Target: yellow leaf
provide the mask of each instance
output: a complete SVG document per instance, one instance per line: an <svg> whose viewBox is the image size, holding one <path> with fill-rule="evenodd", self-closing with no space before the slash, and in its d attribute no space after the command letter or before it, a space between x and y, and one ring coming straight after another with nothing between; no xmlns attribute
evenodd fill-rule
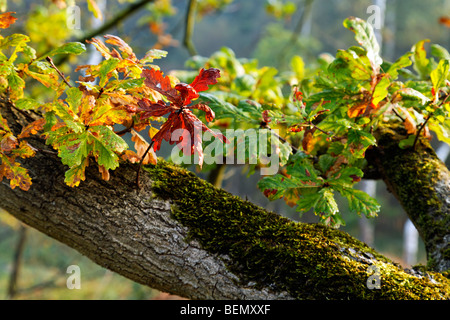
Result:
<svg viewBox="0 0 450 320"><path fill-rule="evenodd" d="M89 11L91 11L97 19L103 20L103 16L101 11L97 4L94 0L88 0L88 7Z"/></svg>

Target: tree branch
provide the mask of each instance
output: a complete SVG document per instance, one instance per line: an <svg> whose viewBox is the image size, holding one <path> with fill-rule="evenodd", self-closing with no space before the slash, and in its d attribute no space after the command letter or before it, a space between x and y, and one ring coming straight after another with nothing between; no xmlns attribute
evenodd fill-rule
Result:
<svg viewBox="0 0 450 320"><path fill-rule="evenodd" d="M157 166L146 166L141 177L141 189L135 189L135 176L138 165L125 163L111 173L111 181L103 181L94 163L86 169L86 180L73 189L63 183L66 169L57 158L42 153L25 160L24 165L32 175L33 183L28 192L10 188L9 181L3 180L0 184L0 206L28 225L75 249L95 262L132 280L159 290L193 299L423 299L427 298L450 299L450 281L438 273L419 274L415 271L405 272L402 268L344 232L316 224L297 223L256 206L211 185L185 170L160 160ZM367 285L369 278L368 270L372 264L379 273L382 289L370 289ZM0 105L1 112L10 110Z"/></svg>
<svg viewBox="0 0 450 320"><path fill-rule="evenodd" d="M190 55L193 56L197 54L197 52L193 43L192 39L194 30L196 14L197 2L197 0L190 0L189 3L188 9L186 13L185 31L184 38L184 44L188 50Z"/></svg>

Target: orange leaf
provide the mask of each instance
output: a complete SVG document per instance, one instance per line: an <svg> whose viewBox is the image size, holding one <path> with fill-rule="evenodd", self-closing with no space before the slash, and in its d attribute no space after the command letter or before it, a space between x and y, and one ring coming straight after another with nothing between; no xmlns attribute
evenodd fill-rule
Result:
<svg viewBox="0 0 450 320"><path fill-rule="evenodd" d="M127 57L135 61L136 57L131 47L123 40L120 37L108 34L103 37L107 39L106 43L112 44L118 46L121 51L127 55Z"/></svg>
<svg viewBox="0 0 450 320"><path fill-rule="evenodd" d="M398 108L402 111L403 115L404 113L405 119L404 124L408 134L415 134L417 130L416 127L415 121L411 115L408 111L401 107Z"/></svg>
<svg viewBox="0 0 450 320"><path fill-rule="evenodd" d="M140 159L137 154L133 151L129 150L126 150L121 156L122 160L131 162L132 163L137 163L141 160Z"/></svg>
<svg viewBox="0 0 450 320"><path fill-rule="evenodd" d="M136 131L132 130L131 132L132 136L131 140L136 143L135 144L135 148L137 152L137 155L141 160L146 150L148 149L149 145ZM145 164L156 164L157 160L156 155L153 149L151 148L148 152L142 163Z"/></svg>
<svg viewBox="0 0 450 320"><path fill-rule="evenodd" d="M450 17L443 16L439 18L439 23L449 28L450 28Z"/></svg>
<svg viewBox="0 0 450 320"><path fill-rule="evenodd" d="M311 151L314 147L314 143L315 143L313 136L314 132L315 132L315 128L311 129L309 128L305 130L305 131L302 142L302 147L307 153Z"/></svg>
<svg viewBox="0 0 450 320"><path fill-rule="evenodd" d="M45 119L43 118L41 118L29 124L24 128L23 127L22 131L18 137L18 139L22 139L30 136L31 135L36 134L38 131L42 130L45 123Z"/></svg>
<svg viewBox="0 0 450 320"><path fill-rule="evenodd" d="M98 169L99 167L99 172L101 173L102 177L103 180L108 181L109 181L110 177L109 170L107 170L104 166L100 166L99 164Z"/></svg>
<svg viewBox="0 0 450 320"><path fill-rule="evenodd" d="M10 15L16 12L5 12L7 13L0 14L0 28L4 28L3 29L7 28L17 20L18 19Z"/></svg>
<svg viewBox="0 0 450 320"><path fill-rule="evenodd" d="M87 43L93 44L96 48L102 55L105 59L109 59L111 56L111 52L109 48L101 41L95 38L93 38L89 41L90 40L86 40ZM80 67L84 67L85 66L81 66L79 67L77 67L76 72Z"/></svg>
<svg viewBox="0 0 450 320"><path fill-rule="evenodd" d="M364 113L367 107L367 105L366 103L362 103L351 107L347 112L349 118L354 118Z"/></svg>

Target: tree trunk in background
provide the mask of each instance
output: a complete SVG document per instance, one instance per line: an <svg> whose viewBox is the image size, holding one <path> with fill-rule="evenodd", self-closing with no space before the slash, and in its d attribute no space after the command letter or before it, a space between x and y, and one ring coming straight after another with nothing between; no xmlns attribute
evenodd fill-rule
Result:
<svg viewBox="0 0 450 320"><path fill-rule="evenodd" d="M402 268L347 234L321 225L297 223L258 207L209 184L185 170L168 164L161 160L157 166L148 166L141 176L142 189L137 190L135 183L137 165L123 164L111 174L111 181L103 181L94 164L87 168L86 179L77 189L66 186L63 181L65 168L57 157L46 153L39 153L34 157L26 160L24 164L33 178L31 189L25 192L17 188L11 189L7 180L0 182L0 206L28 225L75 249L95 262L132 280L159 290L193 299L399 299L450 299L450 281L438 273L428 272L426 277L422 272L411 270L405 272ZM13 129L20 129L18 124L14 125L12 121L15 115L9 107L1 104L0 110ZM381 283L381 291L369 286L374 279ZM32 141L33 145L42 149L47 147L37 139Z"/></svg>

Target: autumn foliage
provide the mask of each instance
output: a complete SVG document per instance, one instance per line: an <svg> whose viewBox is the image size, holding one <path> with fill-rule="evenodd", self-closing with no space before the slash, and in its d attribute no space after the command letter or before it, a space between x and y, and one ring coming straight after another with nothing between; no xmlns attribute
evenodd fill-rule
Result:
<svg viewBox="0 0 450 320"><path fill-rule="evenodd" d="M193 135L205 131L213 132L190 111L196 109L203 111L208 122L214 120L214 113L205 103L193 104L194 100L198 98L198 92L207 90L209 85L215 84L220 76L219 69L201 69L199 74L190 85L164 75L156 66L150 64L153 60L164 56L165 52L158 50L150 50L142 59L138 59L129 45L120 38L113 35L105 35L105 43L96 38L88 42L93 44L105 59L99 65L81 65L75 69L84 73L76 82L78 86L73 86L55 66L50 56L60 54L80 54L86 50L82 43L69 43L50 52L47 59L36 57L34 50L26 44L29 40L27 36L15 34L2 39L6 46L15 47L11 56L1 62L4 68L16 61L19 53L27 60L27 64L22 63L2 75L7 93L18 110L23 112L33 109L43 116L33 120L16 136L10 129L6 120L0 117L1 149L0 180L4 177L10 180L12 188L19 187L24 190L29 190L32 182L28 172L15 160L33 156L37 150L26 140L30 135L39 134L56 150L63 164L68 165L65 180L69 186L76 186L85 179L85 169L94 159L104 180L109 180L109 171L118 168L120 160L155 164L157 160L155 152L149 149L149 143L137 132L148 129L154 150L159 150L163 139L176 144L186 153L192 154L197 153L202 160L202 141ZM45 86L55 88L56 98L51 102L41 105L24 95L25 81L26 76L33 78ZM9 12L0 16L0 26L5 29L16 20ZM128 145L120 135L131 132L136 152L128 150ZM155 120L161 121L167 113L168 117L159 130L151 126L151 122ZM186 132L175 141L170 139L175 129L182 129ZM115 133L115 125L124 125L125 129ZM216 133L212 133L225 142L225 137ZM106 44L110 44L114 48L109 48Z"/></svg>
<svg viewBox="0 0 450 320"><path fill-rule="evenodd" d="M203 133L209 132L222 143L230 143L231 148L218 155L226 158L228 150L236 151L240 145L247 159L257 160L248 165L249 174L266 165L269 154L278 156L279 173L263 177L257 185L270 200L281 199L301 213L313 210L323 223L336 226L344 223L335 198L337 194L347 200L349 211L374 218L381 207L377 201L355 187L364 174L366 151L378 145L373 133L380 124L399 123L405 128L406 136L400 143L401 148L414 148L419 136L430 138L432 131L439 140L450 143L450 110L449 95L450 53L443 47L431 44L433 57L427 56L427 40L418 41L409 51L393 62L383 61L372 27L363 20L352 17L344 21L344 27L354 32L357 46L337 51L336 55L313 70L307 70L301 57L295 56L291 62L291 70L280 75L274 67L259 67L255 62L237 59L230 49L224 48L210 57L190 61L195 70L181 82L174 73L165 75L153 61L166 55L165 51L151 49L140 59L124 40L114 35L105 35L103 40L96 38L87 41L101 53L103 60L96 65L79 65L74 69L81 74L75 82L65 76L53 62L53 58L63 55L79 55L85 52L85 45L77 42L66 43L39 57L29 44L29 37L22 34L0 36L0 89L2 95L27 122L20 132L13 132L7 119L0 116L0 180L9 178L11 187L28 190L32 183L29 172L20 164L42 151L34 146L30 137L39 135L67 167L65 182L70 186L78 186L85 178L85 167L96 164L103 179L108 180L112 171L124 161L142 164L156 164L157 154L164 142L175 144L188 156L197 155L201 167L204 161ZM268 151L237 137L225 137L217 128L264 130L278 133L267 136ZM37 82L54 91L53 101L39 102L28 94L26 88L29 82ZM9 12L0 15L0 27L4 33L17 19ZM124 139L125 133L131 135L134 151ZM304 77L307 71L312 75L308 78Z"/></svg>

